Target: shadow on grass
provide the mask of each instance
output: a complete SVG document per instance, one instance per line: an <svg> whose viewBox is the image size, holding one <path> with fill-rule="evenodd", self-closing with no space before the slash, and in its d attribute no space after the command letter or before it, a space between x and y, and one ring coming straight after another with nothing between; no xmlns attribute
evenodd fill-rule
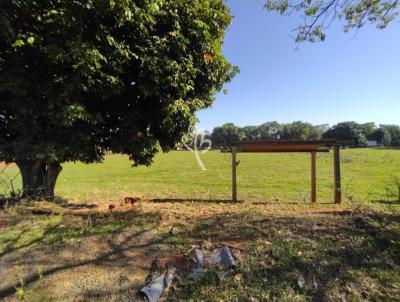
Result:
<svg viewBox="0 0 400 302"><path fill-rule="evenodd" d="M12 197L7 197L9 198L0 198L0 209L6 208L10 206L18 203L20 199Z"/></svg>
<svg viewBox="0 0 400 302"><path fill-rule="evenodd" d="M185 226L183 221L173 221L169 224L174 230L174 237L195 241L205 240L212 242L235 239L249 242L249 248L242 255L241 263L233 273L215 282L188 282L184 276L175 281L176 287L169 295L169 300L241 301L265 300L272 301L292 301L296 300L319 301L354 300L395 301L396 293L395 287L390 287L390 283L395 283L399 281L400 249L400 237L399 216L393 217L393 222L389 228L382 229L373 218L345 215L324 215L281 217L267 216L243 209L239 212L225 212L192 218ZM147 255L158 255L160 244L166 244L169 233L152 233L152 237L144 243L133 240L147 232L156 230L162 219L160 213L156 211L143 213L139 211L134 213L98 216L93 223L93 231L74 235L78 237L96 234L110 234L123 232L129 224L142 224L143 228L125 236L122 240L106 239L107 248L95 258L49 268L42 273L43 277L90 264L113 266L127 265L117 260L123 259L128 251L144 248ZM86 293L88 299L126 295L133 292L127 288L117 286L113 289L100 288ZM0 290L0 298L4 298L16 292L14 286L9 286ZM64 231L59 223L55 229L49 231L41 240L46 244L48 235ZM32 274L25 278L25 286L38 281L39 276ZM304 285L299 287L298 282L300 276L304 277Z"/></svg>
<svg viewBox="0 0 400 302"><path fill-rule="evenodd" d="M320 202L316 203L308 202L290 202L272 201L260 201L256 202L252 202L253 205L304 205L308 206L325 205L334 205L334 203L333 202L327 203L329 202Z"/></svg>
<svg viewBox="0 0 400 302"><path fill-rule="evenodd" d="M164 238L159 238L144 244L134 244L134 239L140 236L156 227L160 220L160 214L157 212L148 213L144 214L138 211L134 212L124 213L101 214L91 215L90 220L90 226L85 222L85 226L73 226L78 219L77 217L64 217L56 223L44 228L42 234L22 244L17 245L18 241L26 234L27 230L23 230L15 237L4 242L6 247L4 252L0 254L0 258L7 255L32 246L36 244L41 249L50 249L49 252L53 249L61 246L71 240L83 238L96 235L106 235L119 234L133 224L141 226L141 230L135 232L125 237L123 241L116 244L110 240L106 240L108 247L105 252L93 259L82 261L78 261L72 264L60 265L42 271L40 276L36 273L32 273L23 279L24 286L28 286L42 278L46 277L55 273L76 268L90 264L98 264L100 263L112 265L115 263L115 257L124 257L124 252L133 249L147 247L163 242ZM0 299L5 298L15 293L17 284L0 289ZM72 221L67 221L64 219L75 219Z"/></svg>
<svg viewBox="0 0 400 302"><path fill-rule="evenodd" d="M229 214L217 215L206 221L196 223L190 235L194 237L207 238L212 241L233 238L241 238L253 242L253 248L247 251L243 262L231 276L212 285L187 281L181 284L178 291L172 295L172 300L191 299L218 301L239 299L245 301L259 300L280 301L309 300L313 301L360 300L375 300L395 301L397 294L396 288L390 285L399 281L400 249L400 229L399 224L392 229L381 230L375 226L373 221L359 217L320 215L312 217L272 217L265 219L259 219L249 214ZM304 285L298 286L300 275L305 281ZM235 279L235 274L241 276L239 281ZM392 221L397 221L398 217Z"/></svg>
<svg viewBox="0 0 400 302"><path fill-rule="evenodd" d="M231 200L217 199L203 199L173 198L165 198L159 199L161 198L157 198L155 199L151 199L150 201L154 203L191 203L189 202L197 203L201 203L220 204L239 204L244 202L243 200L239 200L235 202Z"/></svg>
<svg viewBox="0 0 400 302"><path fill-rule="evenodd" d="M388 205L399 205L400 207L400 201L398 200L373 200L370 202L375 203L376 203Z"/></svg>

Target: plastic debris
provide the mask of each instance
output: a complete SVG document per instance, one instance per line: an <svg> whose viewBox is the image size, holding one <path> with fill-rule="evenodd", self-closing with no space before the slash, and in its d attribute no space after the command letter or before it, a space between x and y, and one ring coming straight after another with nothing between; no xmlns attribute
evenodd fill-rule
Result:
<svg viewBox="0 0 400 302"><path fill-rule="evenodd" d="M206 267L209 267L221 265L227 267L236 266L236 263L228 247L224 246L224 247L215 250L210 253L204 252L198 249L195 249L196 265L192 270L193 271L189 274L189 278L192 278L196 280L201 279L206 271Z"/></svg>
<svg viewBox="0 0 400 302"><path fill-rule="evenodd" d="M151 281L148 285L141 289L140 293L141 292L146 295L149 301L150 302L157 302L165 289L168 289L172 282L175 275L176 269L173 267L167 272L163 274L157 278Z"/></svg>
<svg viewBox="0 0 400 302"><path fill-rule="evenodd" d="M197 280L202 279L206 272L207 272L207 268L215 266L222 266L229 268L237 265L233 257L229 248L225 246L210 252L204 252L198 248L194 250L196 261L196 263L188 277ZM164 291L170 287L175 276L176 268L172 267L169 271L156 278L150 282L143 288L140 291L148 298L149 302L157 302L160 298ZM220 272L217 276L221 279L226 277L227 273L225 272Z"/></svg>
<svg viewBox="0 0 400 302"><path fill-rule="evenodd" d="M305 284L305 280L303 276L301 274L298 278L297 282L299 287L302 288L303 288L304 284Z"/></svg>

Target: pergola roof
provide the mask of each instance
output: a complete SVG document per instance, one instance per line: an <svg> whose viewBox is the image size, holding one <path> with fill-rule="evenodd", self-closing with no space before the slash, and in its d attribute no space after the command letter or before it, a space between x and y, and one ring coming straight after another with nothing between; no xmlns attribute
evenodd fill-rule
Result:
<svg viewBox="0 0 400 302"><path fill-rule="evenodd" d="M244 142L240 143L237 147L237 152L270 152L268 153L277 152L329 152L329 148L336 144L336 140L315 140L313 141L254 141Z"/></svg>

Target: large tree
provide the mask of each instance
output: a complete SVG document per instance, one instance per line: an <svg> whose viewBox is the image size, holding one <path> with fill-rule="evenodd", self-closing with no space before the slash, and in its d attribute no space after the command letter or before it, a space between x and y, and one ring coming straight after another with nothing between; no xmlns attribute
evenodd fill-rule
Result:
<svg viewBox="0 0 400 302"><path fill-rule="evenodd" d="M374 130L370 134L368 138L371 140L375 140L379 143L378 144L385 146L390 146L392 141L391 135L389 131L383 128L378 128Z"/></svg>
<svg viewBox="0 0 400 302"><path fill-rule="evenodd" d="M323 134L323 138L331 139L335 139L345 141L350 141L348 142L343 142L343 144L346 144L358 146L365 144L367 140L365 135L363 131L363 125L358 124L354 121L345 122L339 123L333 126L327 131Z"/></svg>
<svg viewBox="0 0 400 302"><path fill-rule="evenodd" d="M316 127L309 123L304 122L300 121L297 121L292 123L283 125L283 131L282 129L281 139L288 140L299 140L303 141L310 140L317 140L321 138L321 134L320 130Z"/></svg>
<svg viewBox="0 0 400 302"><path fill-rule="evenodd" d="M307 41L311 42L320 41L324 41L326 36L325 31L334 20L338 19L344 22L344 31L347 32L353 29L358 29L368 23L376 25L378 28L383 29L399 14L400 0L302 0L298 1L292 0L267 0L265 8L270 11L277 11L283 14L290 14L294 12L301 15L303 22L296 29L296 42L302 42Z"/></svg>
<svg viewBox="0 0 400 302"><path fill-rule="evenodd" d="M400 126L398 125L386 125L382 124L381 126L380 124L380 128L389 133L392 141L396 141L398 144L400 141Z"/></svg>
<svg viewBox="0 0 400 302"><path fill-rule="evenodd" d="M273 122L268 122L261 125L257 127L258 137L261 140L277 140L281 138L283 129L283 125L278 123L277 121L271 121Z"/></svg>
<svg viewBox="0 0 400 302"><path fill-rule="evenodd" d="M23 184L23 195L53 197L55 184L63 162L70 161L95 162L102 161L105 150L127 154L135 165L150 164L153 157L160 149L167 151L174 147L195 121L195 112L212 104L216 93L233 77L238 70L228 63L221 51L224 32L231 21L230 11L221 0L120 0L1 0L0 12L0 161L16 162L21 172Z"/></svg>
<svg viewBox="0 0 400 302"><path fill-rule="evenodd" d="M227 123L219 127L215 127L211 135L212 143L214 147L230 147L237 144L242 140L244 136L243 132L241 128L232 123Z"/></svg>

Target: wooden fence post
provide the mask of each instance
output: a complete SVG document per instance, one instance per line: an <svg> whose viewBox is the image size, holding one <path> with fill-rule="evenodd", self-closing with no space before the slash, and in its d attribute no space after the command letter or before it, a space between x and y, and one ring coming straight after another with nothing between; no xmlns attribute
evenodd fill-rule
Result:
<svg viewBox="0 0 400 302"><path fill-rule="evenodd" d="M237 202L237 191L236 174L237 161L236 159L237 147L232 147L232 200L233 202Z"/></svg>
<svg viewBox="0 0 400 302"><path fill-rule="evenodd" d="M334 149L334 200L335 204L340 204L342 199L341 188L341 181L340 162L340 146L335 144Z"/></svg>
<svg viewBox="0 0 400 302"><path fill-rule="evenodd" d="M312 203L316 203L317 198L316 195L317 195L316 192L316 152L311 152L311 199Z"/></svg>

